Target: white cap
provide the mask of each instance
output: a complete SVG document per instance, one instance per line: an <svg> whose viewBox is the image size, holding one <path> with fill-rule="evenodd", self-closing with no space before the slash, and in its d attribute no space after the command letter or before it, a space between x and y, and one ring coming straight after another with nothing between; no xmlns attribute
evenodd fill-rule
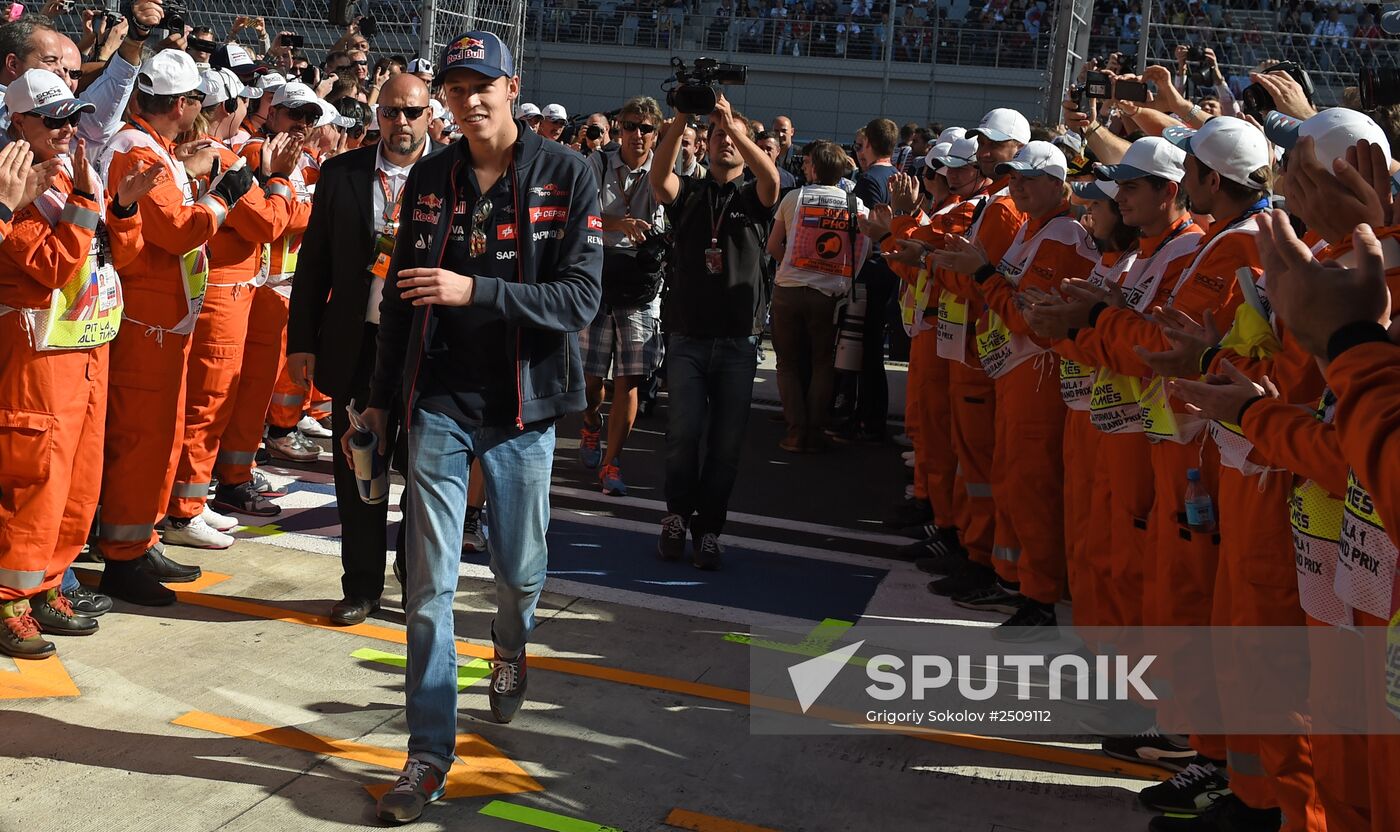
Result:
<svg viewBox="0 0 1400 832"><path fill-rule="evenodd" d="M316 102L321 108L322 112L321 116L313 126L318 127L324 127L332 124L343 129L348 129L358 124L355 120L342 115L336 107L323 99L317 98Z"/></svg>
<svg viewBox="0 0 1400 832"><path fill-rule="evenodd" d="M517 115L520 119L525 119L542 115L540 108L535 104L526 102L520 105Z"/></svg>
<svg viewBox="0 0 1400 832"><path fill-rule="evenodd" d="M1030 125L1025 116L1018 111L1007 108L998 108L990 111L983 117L977 128L968 131L968 135L975 137L984 136L990 141L997 142L1012 140L1025 144L1031 141Z"/></svg>
<svg viewBox="0 0 1400 832"><path fill-rule="evenodd" d="M1255 178L1255 174L1271 165L1271 158L1267 140L1263 132L1242 119L1226 116L1218 116L1211 119L1198 131L1176 125L1166 128L1162 137L1196 158L1204 165L1227 179L1251 188L1262 190L1265 184Z"/></svg>
<svg viewBox="0 0 1400 832"><path fill-rule="evenodd" d="M441 119L445 118L446 109L442 102L436 99L430 99L429 103L431 111L430 120Z"/></svg>
<svg viewBox="0 0 1400 832"><path fill-rule="evenodd" d="M936 143L951 143L955 140L966 137L967 131L965 128L955 126L944 129L937 137Z"/></svg>
<svg viewBox="0 0 1400 832"><path fill-rule="evenodd" d="M954 168L964 167L975 164L978 146L976 138L964 137L952 142L947 152L940 157L938 161L945 167Z"/></svg>
<svg viewBox="0 0 1400 832"><path fill-rule="evenodd" d="M931 147L923 160L926 167L937 170L943 166L942 158L952 146L951 142L938 142Z"/></svg>
<svg viewBox="0 0 1400 832"><path fill-rule="evenodd" d="M566 110L562 105L556 104L547 104L540 113L546 120L561 121L568 121L568 116Z"/></svg>
<svg viewBox="0 0 1400 832"><path fill-rule="evenodd" d="M1011 161L997 165L996 173L1000 175L1015 171L1029 177L1050 176L1063 182L1067 175L1067 161L1061 149L1051 143L1043 141L1031 141L1023 146Z"/></svg>
<svg viewBox="0 0 1400 832"><path fill-rule="evenodd" d="M171 49L166 49L157 53L141 64L136 87L143 93L165 96L186 94L195 91L200 86L201 80L199 71L192 57L182 51Z"/></svg>
<svg viewBox="0 0 1400 832"><path fill-rule="evenodd" d="M1071 183L1071 187L1075 196L1085 201L1114 201L1119 191L1118 183L1114 181L1097 181Z"/></svg>
<svg viewBox="0 0 1400 832"><path fill-rule="evenodd" d="M408 62L406 71L410 74L418 74L420 73L432 75L434 71L432 64L428 59L416 58Z"/></svg>
<svg viewBox="0 0 1400 832"><path fill-rule="evenodd" d="M259 98L265 93L262 89L245 85L232 70L224 68L206 70L202 75L202 79L198 90L204 94L203 106L210 106L228 101L236 96L248 99Z"/></svg>
<svg viewBox="0 0 1400 832"><path fill-rule="evenodd" d="M1101 180L1111 180L1119 182L1153 176L1179 183L1184 177L1185 152L1163 138L1151 136L1140 138L1132 143L1117 165L1096 165L1095 176Z"/></svg>
<svg viewBox="0 0 1400 832"><path fill-rule="evenodd" d="M30 69L11 83L4 93L4 102L10 113L19 114L36 113L42 116L58 118L66 118L79 111L93 112L95 105L77 100L61 78L47 69Z"/></svg>
<svg viewBox="0 0 1400 832"><path fill-rule="evenodd" d="M1264 121L1265 134L1274 144L1290 150L1300 138L1313 138L1314 150L1319 162L1329 168L1336 159L1344 159L1347 150L1364 141L1380 146L1386 158L1390 159L1390 145L1385 133L1370 117L1356 110L1338 107L1323 110L1304 121L1276 112L1269 112Z"/></svg>
<svg viewBox="0 0 1400 832"><path fill-rule="evenodd" d="M269 72L256 77L255 84L259 89L266 91L274 90L285 85L288 79L281 74L276 72Z"/></svg>
<svg viewBox="0 0 1400 832"><path fill-rule="evenodd" d="M298 81L290 81L274 91L271 102L273 107L282 106L291 109L296 109L311 105L319 106L319 100L310 87Z"/></svg>

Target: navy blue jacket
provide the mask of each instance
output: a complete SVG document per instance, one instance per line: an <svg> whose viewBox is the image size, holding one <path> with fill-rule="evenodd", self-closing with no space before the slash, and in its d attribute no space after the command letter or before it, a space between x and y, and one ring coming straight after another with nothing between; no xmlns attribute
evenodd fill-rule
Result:
<svg viewBox="0 0 1400 832"><path fill-rule="evenodd" d="M577 333L594 319L601 301L602 238L597 183L581 155L563 145L542 138L518 121L519 137L514 147L515 160L504 176L513 177L516 252L514 281L476 275L472 306L498 314L508 325L508 338L515 346L517 427L583 410L586 404ZM462 151L451 149L420 160L409 174L402 197L401 224L381 307L377 361L370 394L370 406L387 407L396 395L402 396L406 421L412 420L424 345L432 342L439 321L431 306L415 307L403 298L396 281L399 270L433 266L461 272L442 260L458 196L457 181L473 174ZM556 223L561 210L567 214L562 230Z"/></svg>

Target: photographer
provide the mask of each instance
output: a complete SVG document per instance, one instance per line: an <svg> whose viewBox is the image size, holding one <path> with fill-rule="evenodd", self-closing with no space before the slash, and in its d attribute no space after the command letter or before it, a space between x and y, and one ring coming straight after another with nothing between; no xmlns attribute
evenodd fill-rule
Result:
<svg viewBox="0 0 1400 832"><path fill-rule="evenodd" d="M704 180L678 176L673 170L689 117L679 113L667 123L649 177L656 200L667 207L667 218L674 226L673 270L664 313L669 336L668 387L670 400L665 489L669 513L663 520L658 550L663 559L679 559L684 553L687 527L695 538L693 565L704 570L720 568L723 550L719 540L737 471L749 411L767 291L764 269L765 242L779 192L779 178L772 162L751 140L748 122L721 95L710 118L708 145L709 176ZM708 425L708 444L702 464L699 445ZM746 166L753 174L753 180L743 179Z"/></svg>
<svg viewBox="0 0 1400 832"><path fill-rule="evenodd" d="M1199 109L1208 115L1221 115L1240 116L1240 108L1232 93L1229 84L1220 69L1215 51L1209 47L1178 45L1175 50L1177 69L1173 82L1174 87L1184 96L1190 97L1189 83L1195 83ZM1206 108L1206 98L1217 98L1218 107ZM1200 88L1213 88L1213 96ZM1198 124L1202 124L1204 120L1191 119ZM1153 80L1151 76L1145 75L1145 79Z"/></svg>
<svg viewBox="0 0 1400 832"><path fill-rule="evenodd" d="M587 469L598 469L603 493L621 497L627 492L619 467L621 454L638 410L638 386L659 368L664 348L660 328L660 272L645 269L640 251L650 235L665 231L666 216L648 184L658 128L662 121L661 109L653 98L640 97L629 100L618 113L621 143L617 151L599 150L588 157L588 166L599 186L604 249L603 270L603 303L596 318L580 333L579 346L582 354L588 406L583 415L579 449L580 460ZM600 449L601 411L609 369L614 371L606 450Z"/></svg>

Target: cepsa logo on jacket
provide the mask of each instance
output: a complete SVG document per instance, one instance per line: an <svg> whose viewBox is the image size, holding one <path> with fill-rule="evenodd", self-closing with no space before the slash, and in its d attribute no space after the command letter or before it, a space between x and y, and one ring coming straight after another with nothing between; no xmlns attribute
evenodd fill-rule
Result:
<svg viewBox="0 0 1400 832"><path fill-rule="evenodd" d="M558 206L534 206L529 209L529 223L534 224L564 224L568 218L568 206L563 204Z"/></svg>
<svg viewBox="0 0 1400 832"><path fill-rule="evenodd" d="M497 240L512 240L516 238L515 226L512 222L508 224L501 224L497 226Z"/></svg>

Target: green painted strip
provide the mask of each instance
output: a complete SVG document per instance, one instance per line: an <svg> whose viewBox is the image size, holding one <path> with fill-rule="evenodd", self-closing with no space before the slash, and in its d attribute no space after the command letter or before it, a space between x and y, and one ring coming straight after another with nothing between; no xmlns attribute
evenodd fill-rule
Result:
<svg viewBox="0 0 1400 832"><path fill-rule="evenodd" d="M280 535L284 533L277 524L270 524L263 526L241 526L234 531L261 537L267 537Z"/></svg>
<svg viewBox="0 0 1400 832"><path fill-rule="evenodd" d="M825 619L796 644L753 638L750 634L738 633L730 633L723 636L724 640L733 643L744 644L752 647L811 657L820 656L830 651L837 640L853 626L852 622L835 619ZM861 656L852 656L847 663L863 667L869 662Z"/></svg>
<svg viewBox="0 0 1400 832"><path fill-rule="evenodd" d="M490 663L484 660L475 658L464 664L458 664L458 684L459 690L463 690L481 680L490 676L491 670ZM352 652L350 657L405 669L407 661L406 657L369 648L361 648Z"/></svg>
<svg viewBox="0 0 1400 832"><path fill-rule="evenodd" d="M480 814L555 832L624 832L620 828L596 823L507 802L497 800L489 803L480 810Z"/></svg>

